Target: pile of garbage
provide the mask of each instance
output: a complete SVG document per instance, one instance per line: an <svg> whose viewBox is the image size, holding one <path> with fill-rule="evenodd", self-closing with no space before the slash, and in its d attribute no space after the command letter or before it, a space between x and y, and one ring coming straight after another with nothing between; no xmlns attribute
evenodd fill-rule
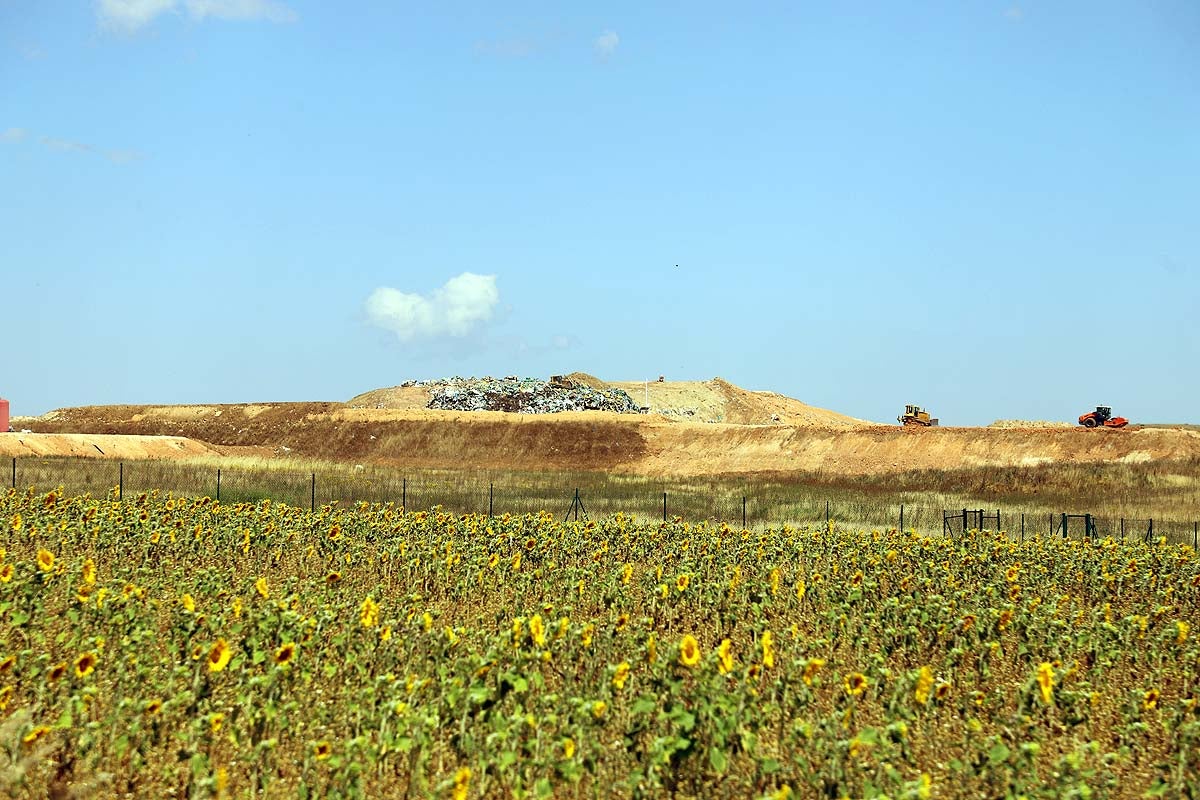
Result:
<svg viewBox="0 0 1200 800"><path fill-rule="evenodd" d="M620 413L647 413L648 409L638 405L626 391L613 388L597 389L561 376L552 376L549 381L509 376L504 378L467 378L455 377L437 381L411 382L411 385L430 386L431 399L427 405L429 409L471 411L489 410L528 414L540 414L592 410Z"/></svg>

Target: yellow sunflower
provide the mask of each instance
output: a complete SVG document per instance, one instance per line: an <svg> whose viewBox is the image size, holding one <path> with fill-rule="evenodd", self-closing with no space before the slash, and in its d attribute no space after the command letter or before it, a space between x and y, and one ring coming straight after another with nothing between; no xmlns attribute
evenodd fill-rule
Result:
<svg viewBox="0 0 1200 800"><path fill-rule="evenodd" d="M616 668L612 679L612 683L615 688L619 690L623 688L628 678L630 671L630 664L627 662L621 662Z"/></svg>
<svg viewBox="0 0 1200 800"><path fill-rule="evenodd" d="M929 666L922 666L919 671L914 694L915 699L918 704L923 705L927 704L929 699L934 682L933 672Z"/></svg>
<svg viewBox="0 0 1200 800"><path fill-rule="evenodd" d="M1036 680L1039 687L1042 702L1048 705L1052 703L1054 682L1054 668L1049 662L1042 662L1037 669L1036 676Z"/></svg>
<svg viewBox="0 0 1200 800"><path fill-rule="evenodd" d="M292 642L288 642L279 647L275 653L275 663L282 666L287 664L291 661L295 654L296 645Z"/></svg>
<svg viewBox="0 0 1200 800"><path fill-rule="evenodd" d="M210 672L220 672L226 668L232 657L232 651L224 638L219 638L209 651L207 661Z"/></svg>
<svg viewBox="0 0 1200 800"><path fill-rule="evenodd" d="M763 632L760 642L762 650L762 656L763 666L771 669L774 665L773 635L769 630Z"/></svg>
<svg viewBox="0 0 1200 800"><path fill-rule="evenodd" d="M39 548L37 555L37 564L39 569L43 572L49 573L53 570L55 562L55 557L53 553L43 548Z"/></svg>
<svg viewBox="0 0 1200 800"><path fill-rule="evenodd" d="M721 674L729 674L734 668L734 661L732 651L732 644L730 639L723 639L718 648L718 669Z"/></svg>
<svg viewBox="0 0 1200 800"><path fill-rule="evenodd" d="M76 677L85 677L89 675L94 671L97 661L97 657L94 653L86 652L78 656L74 663Z"/></svg>
<svg viewBox="0 0 1200 800"><path fill-rule="evenodd" d="M679 661L684 667L692 668L699 664L701 659L701 654L699 645L696 639L690 634L686 634L682 639L680 643L680 648Z"/></svg>
<svg viewBox="0 0 1200 800"><path fill-rule="evenodd" d="M844 681L844 686L846 693L852 696L858 696L864 693L868 686L868 680L865 675L859 672L855 672L845 676Z"/></svg>

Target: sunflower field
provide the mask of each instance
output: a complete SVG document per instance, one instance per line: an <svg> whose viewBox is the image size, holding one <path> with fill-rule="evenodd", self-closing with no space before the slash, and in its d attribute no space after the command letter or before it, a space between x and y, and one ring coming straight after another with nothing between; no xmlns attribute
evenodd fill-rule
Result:
<svg viewBox="0 0 1200 800"><path fill-rule="evenodd" d="M1025 540L985 532L934 539L896 530L780 529L750 531L714 523L636 523L619 514L601 521L562 522L548 514L486 518L374 505L303 510L267 502L234 505L148 493L122 501L10 489L0 500L0 795L16 797L162 797L729 798L1194 797L1200 794L1200 645L1190 629L1199 607L1200 562L1190 547L1105 540Z"/></svg>

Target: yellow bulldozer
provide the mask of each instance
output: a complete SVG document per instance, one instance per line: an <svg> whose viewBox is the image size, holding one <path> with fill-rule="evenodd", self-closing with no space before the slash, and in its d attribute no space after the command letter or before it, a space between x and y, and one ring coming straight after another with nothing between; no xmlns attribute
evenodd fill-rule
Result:
<svg viewBox="0 0 1200 800"><path fill-rule="evenodd" d="M905 411L903 415L897 417L898 422L906 426L919 426L924 427L937 426L940 421L936 418L931 418L930 414L922 408L916 405L909 404L905 406Z"/></svg>

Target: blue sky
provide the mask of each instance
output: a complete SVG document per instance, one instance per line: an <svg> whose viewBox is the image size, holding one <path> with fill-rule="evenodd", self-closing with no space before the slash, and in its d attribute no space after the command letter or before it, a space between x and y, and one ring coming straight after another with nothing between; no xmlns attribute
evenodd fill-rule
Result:
<svg viewBox="0 0 1200 800"><path fill-rule="evenodd" d="M0 0L0 337L0 391L17 415L82 404L338 400L415 377L589 372L610 380L723 378L864 418L890 422L906 401L926 405L947 424L986 424L997 418L1070 419L1101 402L1135 421L1200 422L1200 7L1192 0L1141 3L961 0L915 3L333 3L302 0Z"/></svg>

